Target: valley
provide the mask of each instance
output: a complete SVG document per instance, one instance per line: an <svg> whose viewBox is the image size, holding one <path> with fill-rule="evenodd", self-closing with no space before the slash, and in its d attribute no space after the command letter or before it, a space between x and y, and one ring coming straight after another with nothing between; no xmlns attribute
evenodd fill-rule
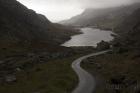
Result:
<svg viewBox="0 0 140 93"><path fill-rule="evenodd" d="M135 3L124 6L120 6L116 7L95 9L90 8L86 8L83 13L71 18L71 19L62 21L58 23L54 23L49 20L45 15L40 14L33 10L26 7L26 6L15 0L0 0L0 67L0 93L86 93L140 93L140 86L139 88L140 77L139 69L140 63L140 20L140 3ZM107 53L103 53L107 51Z"/></svg>

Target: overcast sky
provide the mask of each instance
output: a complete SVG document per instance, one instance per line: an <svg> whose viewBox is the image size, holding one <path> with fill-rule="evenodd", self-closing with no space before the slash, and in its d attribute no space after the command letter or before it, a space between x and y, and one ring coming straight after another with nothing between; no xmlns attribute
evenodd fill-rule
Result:
<svg viewBox="0 0 140 93"><path fill-rule="evenodd" d="M140 2L140 0L16 0L19 1L29 8L34 10L39 13L43 14L50 20L54 22L56 22L66 19L71 18L71 17L81 13L85 10L83 9L90 8L99 8L110 7L123 5L132 3L136 2Z"/></svg>

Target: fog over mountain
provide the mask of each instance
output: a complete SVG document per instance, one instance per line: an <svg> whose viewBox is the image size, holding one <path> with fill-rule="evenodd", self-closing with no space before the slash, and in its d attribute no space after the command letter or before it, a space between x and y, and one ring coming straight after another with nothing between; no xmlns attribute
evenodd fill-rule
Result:
<svg viewBox="0 0 140 93"><path fill-rule="evenodd" d="M140 93L140 0L0 0L0 93L93 93L94 90L97 93ZM69 40L73 42L68 45L64 45L70 41ZM52 23L54 22L60 22L58 23Z"/></svg>
<svg viewBox="0 0 140 93"><path fill-rule="evenodd" d="M66 19L71 18L71 17L81 13L87 8L100 8L111 7L123 5L129 4L137 2L140 2L140 0L17 0L19 1L28 7L34 10L47 16L50 20L55 22Z"/></svg>

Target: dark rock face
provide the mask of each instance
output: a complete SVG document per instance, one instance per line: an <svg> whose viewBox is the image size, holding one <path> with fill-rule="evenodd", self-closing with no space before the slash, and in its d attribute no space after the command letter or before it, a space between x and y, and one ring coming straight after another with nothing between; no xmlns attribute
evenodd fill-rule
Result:
<svg viewBox="0 0 140 93"><path fill-rule="evenodd" d="M34 65L39 63L46 62L51 59L63 57L69 55L71 49L65 48L60 46L61 43L70 38L70 36L76 34L75 30L63 26L58 24L51 23L44 15L38 14L34 11L29 9L17 1L15 0L0 0L0 61L0 82L6 81L7 82L12 82L16 81L16 77L12 75L14 74L13 73L19 72L24 69L33 67ZM44 52L49 53L43 56L38 57L39 53L43 53L41 52ZM24 60L21 58L26 58L27 62L23 63L18 60ZM17 67L16 63L20 64ZM32 60L30 61L28 63L28 60ZM58 53L58 54L55 53L59 52Z"/></svg>
<svg viewBox="0 0 140 93"><path fill-rule="evenodd" d="M133 14L129 16L118 26L116 31L120 36L116 38L115 42L119 42L121 47L123 47L133 50L135 49L140 50L139 45L140 47L140 9L137 9Z"/></svg>
<svg viewBox="0 0 140 93"><path fill-rule="evenodd" d="M102 41L97 44L97 49L100 50L105 50L110 48L110 44L109 43L102 40Z"/></svg>
<svg viewBox="0 0 140 93"><path fill-rule="evenodd" d="M0 0L0 44L6 46L11 44L15 44L23 46L27 46L32 44L31 43L38 45L40 44L53 45L59 44L70 38L71 35L75 34L74 30L73 32L68 28L61 25L51 23L44 15L38 14L34 11L29 9L20 3L15 0ZM36 43L40 42L39 43L39 44Z"/></svg>
<svg viewBox="0 0 140 93"><path fill-rule="evenodd" d="M24 41L24 42L36 40L43 40L45 39L47 34L46 32L49 27L49 22L46 18L45 20L38 16L39 15L35 13L35 11L27 9L27 8L15 0L1 0L0 3L0 35L0 41L3 42L7 41L12 42L17 42Z"/></svg>

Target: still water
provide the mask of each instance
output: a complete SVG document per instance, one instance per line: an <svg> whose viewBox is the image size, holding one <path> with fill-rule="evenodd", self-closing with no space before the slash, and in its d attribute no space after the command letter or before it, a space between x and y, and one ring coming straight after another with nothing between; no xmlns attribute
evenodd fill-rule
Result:
<svg viewBox="0 0 140 93"><path fill-rule="evenodd" d="M113 38L114 37L110 35L115 33L112 33L114 32L102 30L95 28L81 28L81 31L84 33L81 34L72 36L71 39L63 44L61 45L64 46L68 47L77 46L96 46L98 42L100 42L102 40L107 41L111 41Z"/></svg>

